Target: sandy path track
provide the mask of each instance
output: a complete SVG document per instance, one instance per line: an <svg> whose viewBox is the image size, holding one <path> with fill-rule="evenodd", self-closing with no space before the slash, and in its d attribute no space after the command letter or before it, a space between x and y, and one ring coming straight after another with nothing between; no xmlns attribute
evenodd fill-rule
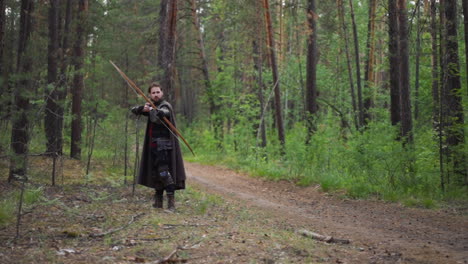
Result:
<svg viewBox="0 0 468 264"><path fill-rule="evenodd" d="M364 261L370 263L468 263L468 218L446 210L429 210L403 207L399 205L377 201L369 201L342 199L320 192L317 187L299 187L285 181L277 182L272 182L250 177L224 168L190 163L186 163L189 183L198 185L207 191L221 195L228 199L244 202L249 206L267 210L297 228L304 228L324 234L351 240L353 246L360 250L359 258L350 257L350 261Z"/></svg>

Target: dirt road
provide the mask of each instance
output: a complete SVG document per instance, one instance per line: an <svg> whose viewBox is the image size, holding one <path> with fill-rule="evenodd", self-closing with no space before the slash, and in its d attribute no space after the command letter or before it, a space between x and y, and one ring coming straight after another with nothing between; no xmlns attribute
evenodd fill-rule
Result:
<svg viewBox="0 0 468 264"><path fill-rule="evenodd" d="M190 183L198 185L206 191L221 195L225 198L239 201L259 210L267 210L297 229L303 228L319 233L349 240L362 253L358 259L367 263L468 263L468 216L448 210L430 210L404 207L396 204L379 201L350 200L320 192L318 187L299 187L285 181L277 182L272 182L246 176L224 168L187 163L186 167Z"/></svg>

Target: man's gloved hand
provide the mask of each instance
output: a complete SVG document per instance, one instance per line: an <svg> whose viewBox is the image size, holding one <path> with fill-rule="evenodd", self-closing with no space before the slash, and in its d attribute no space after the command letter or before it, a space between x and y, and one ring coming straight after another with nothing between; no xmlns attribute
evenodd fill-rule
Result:
<svg viewBox="0 0 468 264"><path fill-rule="evenodd" d="M131 112L135 114L136 115L140 114L143 108L143 106L136 106L131 108Z"/></svg>
<svg viewBox="0 0 468 264"><path fill-rule="evenodd" d="M166 115L166 113L162 110L158 109L154 111L156 111L156 114L158 117L159 118L162 120Z"/></svg>

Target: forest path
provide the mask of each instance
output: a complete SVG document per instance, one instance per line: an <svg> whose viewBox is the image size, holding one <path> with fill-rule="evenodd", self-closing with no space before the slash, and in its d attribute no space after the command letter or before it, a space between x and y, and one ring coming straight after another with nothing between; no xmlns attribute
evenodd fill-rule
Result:
<svg viewBox="0 0 468 264"><path fill-rule="evenodd" d="M346 199L320 192L318 187L299 187L285 181L275 182L249 177L225 168L191 163L186 162L189 183L197 185L207 192L218 194L229 200L236 200L250 207L268 211L298 229L304 228L324 235L328 235L338 238L351 240L352 245L359 249L365 257L360 259L368 259L368 263L468 263L468 217L449 210L432 210L413 208L407 208L397 204L378 201L356 200Z"/></svg>

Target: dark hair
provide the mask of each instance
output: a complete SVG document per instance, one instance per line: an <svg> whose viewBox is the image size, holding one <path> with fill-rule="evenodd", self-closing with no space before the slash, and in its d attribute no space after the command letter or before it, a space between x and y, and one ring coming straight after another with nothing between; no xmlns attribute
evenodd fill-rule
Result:
<svg viewBox="0 0 468 264"><path fill-rule="evenodd" d="M148 93L150 93L152 88L155 87L159 87L162 91L162 88L160 84L155 82L153 82L153 84L152 82L148 88Z"/></svg>

